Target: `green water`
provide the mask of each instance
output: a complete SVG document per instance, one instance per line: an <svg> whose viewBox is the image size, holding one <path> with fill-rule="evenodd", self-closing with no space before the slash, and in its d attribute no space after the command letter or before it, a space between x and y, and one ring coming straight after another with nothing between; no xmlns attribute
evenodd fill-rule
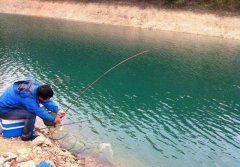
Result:
<svg viewBox="0 0 240 167"><path fill-rule="evenodd" d="M35 78L45 83L51 84L55 91L54 100L66 109L83 89L105 71L122 60L137 53L150 48L161 47L161 49L150 52L126 63L113 71L101 80L80 99L73 106L73 110L69 111L65 124L67 122L91 119L82 123L65 127L65 131L76 139L85 143L84 148L74 145L73 151L77 151L82 156L92 156L99 157L98 145L102 143L108 143L112 145L113 154L112 165L119 167L231 167L240 166L240 119L239 115L240 103L240 42L200 36L177 33L143 30L132 28L104 25L99 25L33 17L13 16L0 14L0 93L14 81L27 78ZM96 119L105 115L104 119ZM112 112L115 116L111 117Z"/></svg>

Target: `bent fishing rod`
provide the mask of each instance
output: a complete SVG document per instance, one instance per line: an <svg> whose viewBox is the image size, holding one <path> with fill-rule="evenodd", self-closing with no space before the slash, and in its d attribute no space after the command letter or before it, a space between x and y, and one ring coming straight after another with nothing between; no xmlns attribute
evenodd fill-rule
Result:
<svg viewBox="0 0 240 167"><path fill-rule="evenodd" d="M119 66L136 57L144 54L154 50L160 49L160 47L159 47L157 48L156 48L145 50L136 54L125 59L113 66L109 69L107 70L103 73L91 83L84 89L80 92L80 93L75 99L67 108L65 111L66 113L73 105L74 104L87 92L87 91L102 78L113 70Z"/></svg>
<svg viewBox="0 0 240 167"><path fill-rule="evenodd" d="M151 51L160 49L160 47L159 47L157 48L156 48L145 50L136 54L133 55L125 59L113 66L109 69L107 70L98 77L84 89L80 92L80 93L75 99L71 104L70 102L70 104L65 111L66 113L73 105L74 104L95 84L106 75L119 66L136 57L142 55ZM84 121L78 121L76 122L69 123L65 124L62 124L63 127L65 125L69 125L78 123L82 123ZM100 120L105 118L108 116L105 116L103 117L97 119ZM40 129L44 129L46 128L42 128ZM62 126L60 124L59 126ZM90 120L85 120L88 121ZM111 116L113 116L112 114Z"/></svg>

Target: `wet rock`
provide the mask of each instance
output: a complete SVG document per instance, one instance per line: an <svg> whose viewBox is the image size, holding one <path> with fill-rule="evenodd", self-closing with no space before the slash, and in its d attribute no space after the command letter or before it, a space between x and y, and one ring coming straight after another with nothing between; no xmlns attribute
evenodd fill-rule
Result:
<svg viewBox="0 0 240 167"><path fill-rule="evenodd" d="M100 153L99 156L100 159L110 163L114 162L113 161L113 152L112 147L110 143L103 143L99 144L98 148Z"/></svg>
<svg viewBox="0 0 240 167"><path fill-rule="evenodd" d="M78 164L82 164L80 165L85 166L85 164L86 158L79 155L77 155L77 160Z"/></svg>
<svg viewBox="0 0 240 167"><path fill-rule="evenodd" d="M55 79L54 77L53 81L55 84L56 85L62 85L64 81L63 82L63 78L62 80L59 76L55 76Z"/></svg>
<svg viewBox="0 0 240 167"><path fill-rule="evenodd" d="M236 140L239 144L240 142L240 135L236 136Z"/></svg>

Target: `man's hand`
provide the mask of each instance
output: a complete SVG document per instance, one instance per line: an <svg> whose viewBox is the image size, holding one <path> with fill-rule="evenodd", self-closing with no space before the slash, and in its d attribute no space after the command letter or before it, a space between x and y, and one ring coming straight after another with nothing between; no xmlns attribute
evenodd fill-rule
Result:
<svg viewBox="0 0 240 167"><path fill-rule="evenodd" d="M57 115L62 118L66 115L66 112L62 110L61 110L57 112Z"/></svg>
<svg viewBox="0 0 240 167"><path fill-rule="evenodd" d="M54 121L54 123L59 124L62 122L63 118L66 114L66 112L62 110L59 110L57 113L57 115Z"/></svg>
<svg viewBox="0 0 240 167"><path fill-rule="evenodd" d="M57 115L54 121L54 123L59 124L62 122L63 118L58 115Z"/></svg>

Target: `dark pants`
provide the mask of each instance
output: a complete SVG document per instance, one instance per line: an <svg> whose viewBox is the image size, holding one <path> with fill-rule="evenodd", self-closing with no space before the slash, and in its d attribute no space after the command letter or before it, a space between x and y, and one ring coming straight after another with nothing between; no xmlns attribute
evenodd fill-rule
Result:
<svg viewBox="0 0 240 167"><path fill-rule="evenodd" d="M36 119L36 115L35 114L30 112L26 110L22 110L17 109L2 113L4 112L0 112L0 118L8 120L12 120L25 119L24 128L23 133L21 137L23 140L27 140L31 138L32 138L34 131L35 123Z"/></svg>

